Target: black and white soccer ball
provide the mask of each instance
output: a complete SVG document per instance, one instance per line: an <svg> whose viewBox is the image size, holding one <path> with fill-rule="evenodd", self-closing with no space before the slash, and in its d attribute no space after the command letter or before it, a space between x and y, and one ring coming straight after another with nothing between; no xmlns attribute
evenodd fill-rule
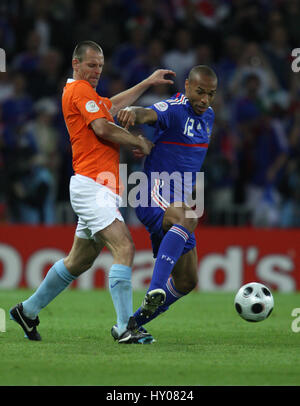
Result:
<svg viewBox="0 0 300 406"><path fill-rule="evenodd" d="M260 283L252 282L242 286L236 294L234 302L235 308L240 316L245 320L251 322L258 322L264 320L269 317L274 307L274 301L273 296L269 288L264 285Z"/></svg>

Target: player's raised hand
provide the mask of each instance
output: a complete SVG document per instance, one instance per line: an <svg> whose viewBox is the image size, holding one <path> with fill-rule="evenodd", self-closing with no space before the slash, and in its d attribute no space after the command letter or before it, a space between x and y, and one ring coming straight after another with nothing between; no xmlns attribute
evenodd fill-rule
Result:
<svg viewBox="0 0 300 406"><path fill-rule="evenodd" d="M149 76L146 80L150 81L150 85L169 84L174 84L174 81L170 78L176 76L176 74L174 71L166 69L158 69ZM170 77L165 77L168 76Z"/></svg>
<svg viewBox="0 0 300 406"><path fill-rule="evenodd" d="M140 141L140 143L138 149L136 149L136 152L141 151L139 152L145 155L149 155L151 151L154 146L154 144L146 138L144 136L140 135L138 137Z"/></svg>
<svg viewBox="0 0 300 406"><path fill-rule="evenodd" d="M120 110L117 115L117 119L121 126L122 126L126 129L127 129L131 126L133 126L135 125L136 117L136 113L130 107L126 107L126 108Z"/></svg>

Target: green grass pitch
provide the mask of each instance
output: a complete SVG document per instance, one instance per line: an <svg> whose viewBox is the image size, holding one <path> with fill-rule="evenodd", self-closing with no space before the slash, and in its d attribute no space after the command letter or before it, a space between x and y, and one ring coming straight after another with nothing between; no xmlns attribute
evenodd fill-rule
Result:
<svg viewBox="0 0 300 406"><path fill-rule="evenodd" d="M8 311L11 306L27 298L31 290L0 290L0 307L6 311L6 333L0 333L0 385L11 386L51 385L60 386L70 385L123 386L155 386L160 385L187 386L249 386L298 386L300 382L300 333L292 332L292 323L295 318L291 315L293 308L300 308L300 293L286 294L274 293L275 307L269 319L258 323L250 323L240 319L233 306L234 293L223 293L193 292L179 301L165 313L146 326L157 340L153 345L120 345L112 340L110 329L115 320L115 314L109 292L104 290L82 291L69 289L60 295L40 313L41 325L38 327L44 341L32 342L24 338L23 332L19 326L8 318ZM134 306L137 307L143 300L144 292L134 292Z"/></svg>

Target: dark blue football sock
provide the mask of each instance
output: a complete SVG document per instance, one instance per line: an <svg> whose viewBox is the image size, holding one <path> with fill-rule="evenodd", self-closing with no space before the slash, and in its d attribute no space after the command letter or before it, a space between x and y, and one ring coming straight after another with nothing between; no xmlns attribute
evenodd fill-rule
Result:
<svg viewBox="0 0 300 406"><path fill-rule="evenodd" d="M147 318L144 316L140 316L141 308L138 309L134 314L134 316L137 322L138 326L139 327L147 323L155 318L160 314L168 310L169 306L185 295L185 293L179 292L175 287L171 276L169 278L166 284L163 288L166 293L166 299L164 304L159 307L153 315Z"/></svg>
<svg viewBox="0 0 300 406"><path fill-rule="evenodd" d="M164 289L174 266L182 254L185 245L191 234L186 228L181 225L173 225L168 231L163 238L158 251L157 258L154 268L151 282L149 288L151 290L159 288Z"/></svg>

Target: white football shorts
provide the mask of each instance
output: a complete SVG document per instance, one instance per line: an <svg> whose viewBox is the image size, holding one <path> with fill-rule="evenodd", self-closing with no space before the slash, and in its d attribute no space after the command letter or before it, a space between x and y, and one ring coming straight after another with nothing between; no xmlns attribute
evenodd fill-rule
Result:
<svg viewBox="0 0 300 406"><path fill-rule="evenodd" d="M74 211L78 217L78 221L76 230L76 234L79 238L94 239L95 233L107 227L116 219L125 222L119 210L122 203L122 199L120 195L115 194L108 188L96 182L92 178L77 174L70 178L70 201Z"/></svg>

